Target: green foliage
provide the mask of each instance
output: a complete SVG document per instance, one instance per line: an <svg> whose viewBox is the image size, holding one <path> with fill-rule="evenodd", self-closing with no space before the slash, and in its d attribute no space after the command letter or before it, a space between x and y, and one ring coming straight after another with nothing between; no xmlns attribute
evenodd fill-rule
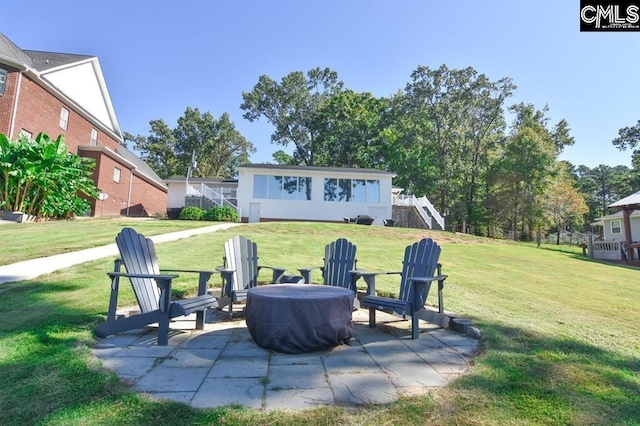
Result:
<svg viewBox="0 0 640 426"><path fill-rule="evenodd" d="M182 220L201 220L202 217L204 213L204 211L200 208L196 206L187 206L180 212L179 219Z"/></svg>
<svg viewBox="0 0 640 426"><path fill-rule="evenodd" d="M238 222L239 218L238 213L232 208L228 206L214 206L209 210L202 215L201 220L213 221L234 222Z"/></svg>
<svg viewBox="0 0 640 426"><path fill-rule="evenodd" d="M0 209L18 211L39 217L59 218L74 215L83 215L90 209L91 205L87 198L97 198L98 190L90 177L95 164L93 160L68 153L61 134L55 141L45 134L40 132L35 139L21 135L17 141L10 141L4 134L0 134Z"/></svg>
<svg viewBox="0 0 640 426"><path fill-rule="evenodd" d="M316 125L316 115L320 107L333 95L341 91L343 84L338 78L338 73L329 69L314 68L305 74L299 71L293 72L284 77L280 83L265 75L260 76L258 82L251 92L243 92L243 102L241 107L245 112L243 117L252 122L264 116L275 127L275 131L270 138L273 143L285 146L294 145L293 158L296 164L313 166L317 164L315 157L317 153L315 129Z"/></svg>
<svg viewBox="0 0 640 426"><path fill-rule="evenodd" d="M236 130L234 124L227 113L223 113L219 119L215 119L211 113L207 112L202 113L196 108L187 107L183 116L178 119L178 124L173 130L162 119L150 121L151 131L148 137L125 134L125 138L134 142L136 149L142 153L142 158L163 178L174 176L186 176L191 166L193 152L197 161L197 167L191 168L193 177L231 177L235 175L235 168L239 163L248 161L248 155L256 151L254 146Z"/></svg>

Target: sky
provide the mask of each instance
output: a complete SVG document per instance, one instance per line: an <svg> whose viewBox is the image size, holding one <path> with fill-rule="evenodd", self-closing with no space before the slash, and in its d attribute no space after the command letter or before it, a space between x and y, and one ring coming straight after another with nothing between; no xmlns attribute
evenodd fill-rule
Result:
<svg viewBox="0 0 640 426"><path fill-rule="evenodd" d="M242 117L242 93L251 91L262 74L280 82L288 73L322 67L336 71L345 88L385 98L404 88L419 65L435 69L444 64L453 69L471 67L493 81L509 76L518 88L506 104L531 103L541 110L546 104L551 125L566 118L576 143L561 154L560 159L593 168L599 165L631 165L631 151L618 151L611 143L621 128L635 125L640 119L640 32L579 32L579 0L215 0L115 0L103 1L71 0L1 0L0 31L22 49L91 55L98 57L122 132L149 136L149 120L161 119L172 128L188 107L210 112L217 118L227 111L239 132L255 145L258 152L250 157L253 163L272 162L272 153L283 148L269 142L274 129L264 118L252 123Z"/></svg>

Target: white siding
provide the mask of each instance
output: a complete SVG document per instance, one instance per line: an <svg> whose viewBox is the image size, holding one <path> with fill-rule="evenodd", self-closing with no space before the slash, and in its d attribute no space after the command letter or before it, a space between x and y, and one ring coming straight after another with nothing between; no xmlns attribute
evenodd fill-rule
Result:
<svg viewBox="0 0 640 426"><path fill-rule="evenodd" d="M88 61L46 73L43 76L61 91L76 102L106 126L114 132L118 131L117 124L112 121L110 114L108 105L110 101L107 93L103 92L98 75L93 61Z"/></svg>
<svg viewBox="0 0 640 426"><path fill-rule="evenodd" d="M294 170L284 169L239 168L238 187L238 205L246 218L250 211L250 203L259 203L260 218L267 219L325 221L343 221L343 217L354 217L358 215L368 215L376 217L375 223L382 225L382 220L391 218L392 210L392 174L342 172L336 171L303 170L299 169ZM312 177L312 183L311 200L292 200L253 198L254 175L284 176ZM349 202L334 202L324 201L324 178L365 179L379 180L380 186L380 203ZM379 217L382 213L386 212L385 217Z"/></svg>
<svg viewBox="0 0 640 426"><path fill-rule="evenodd" d="M607 219L609 218L603 220L603 225L604 241L625 241L625 226L624 221L621 216L619 219L621 223L621 234L611 234L611 221L617 219ZM636 216L632 216L630 219L631 226L632 240L635 241L640 241L640 217Z"/></svg>
<svg viewBox="0 0 640 426"><path fill-rule="evenodd" d="M167 208L175 208L184 207L185 202L186 188L186 184L183 182L178 183L174 182L166 183L168 188L167 197Z"/></svg>

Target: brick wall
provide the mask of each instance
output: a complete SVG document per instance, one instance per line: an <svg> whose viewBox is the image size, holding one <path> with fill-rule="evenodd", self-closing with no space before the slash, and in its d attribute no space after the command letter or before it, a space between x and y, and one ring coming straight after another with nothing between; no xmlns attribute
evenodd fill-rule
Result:
<svg viewBox="0 0 640 426"><path fill-rule="evenodd" d="M8 71L5 88L4 95L0 97L0 133L4 133L8 138L10 134L11 118L14 104L17 81L19 76L19 71L0 63L0 67Z"/></svg>
<svg viewBox="0 0 640 426"><path fill-rule="evenodd" d="M129 216L137 216L152 217L157 211L166 212L167 192L149 183L135 172L131 174L131 169L117 162L112 158L101 151L89 151L80 149L82 156L96 159L96 167L93 173L93 179L100 191L108 194L108 198L102 202L98 200L94 203L94 216L111 216L127 214L127 203L129 200ZM119 182L114 181L114 168L120 169L120 177ZM129 191L131 187L131 193L129 199Z"/></svg>
<svg viewBox="0 0 640 426"><path fill-rule="evenodd" d="M42 131L54 139L63 134L69 153L78 153L78 146L90 145L91 139L91 130L95 128L98 132L98 145L105 146L115 150L119 142L102 132L88 121L25 75L23 75L20 91L13 135L15 139L22 129L32 133L34 137ZM63 107L69 111L67 131L59 127L61 110Z"/></svg>

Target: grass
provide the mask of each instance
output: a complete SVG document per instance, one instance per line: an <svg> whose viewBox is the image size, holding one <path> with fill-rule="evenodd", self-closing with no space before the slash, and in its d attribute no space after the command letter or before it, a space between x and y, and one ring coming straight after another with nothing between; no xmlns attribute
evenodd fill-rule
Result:
<svg viewBox="0 0 640 426"><path fill-rule="evenodd" d="M87 218L65 221L66 220L23 224L12 223L0 225L0 239L3 243L0 261L0 266L26 260L74 251L113 243L116 234L123 227L134 227L147 236L188 229L203 227L215 224L216 222L153 220L119 217L117 218Z"/></svg>
<svg viewBox="0 0 640 426"><path fill-rule="evenodd" d="M258 243L261 264L287 267L292 274L296 268L320 265L325 244L342 236L358 245L358 267L373 270L400 270L404 246L424 236L430 236L442 245L443 272L449 275L445 285L445 308L474 320L483 334L481 350L469 372L443 389L418 397L404 398L387 405L357 408L323 407L296 412L258 412L240 407L203 410L172 402L153 400L137 393L100 366L90 355L93 327L104 319L109 295L106 273L112 266L112 259L102 259L62 270L39 279L0 286L0 424L328 424L408 424L485 425L489 424L640 425L640 330L634 325L638 317L638 269L592 261L582 256L580 249L544 247L490 240L457 234L410 229L310 223L270 223L242 227L158 245L159 266L210 269L222 263L222 243L239 232ZM388 294L396 291L397 277L380 277L379 287ZM195 277L177 286L178 291L188 295L195 286ZM124 305L134 304L133 294L126 291L120 302ZM220 277L213 277L212 284L220 285ZM267 270L260 280L269 281ZM435 291L428 301L435 304Z"/></svg>

